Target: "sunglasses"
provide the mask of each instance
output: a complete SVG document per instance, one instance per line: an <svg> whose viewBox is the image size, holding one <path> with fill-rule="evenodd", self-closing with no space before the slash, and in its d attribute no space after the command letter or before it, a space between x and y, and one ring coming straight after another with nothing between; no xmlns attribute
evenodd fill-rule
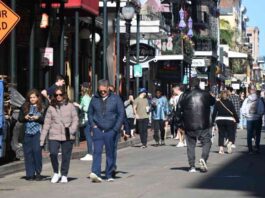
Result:
<svg viewBox="0 0 265 198"><path fill-rule="evenodd" d="M100 95L101 94L104 94L108 92L105 90L99 90Z"/></svg>
<svg viewBox="0 0 265 198"><path fill-rule="evenodd" d="M59 96L63 96L63 94L54 94L55 97Z"/></svg>

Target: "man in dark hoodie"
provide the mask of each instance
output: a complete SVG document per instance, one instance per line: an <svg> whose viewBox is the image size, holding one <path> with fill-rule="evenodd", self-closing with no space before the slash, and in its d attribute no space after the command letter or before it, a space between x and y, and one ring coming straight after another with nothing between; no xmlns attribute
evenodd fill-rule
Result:
<svg viewBox="0 0 265 198"><path fill-rule="evenodd" d="M200 168L201 172L207 172L208 169L206 164L208 159L211 146L211 133L210 112L210 106L214 105L216 99L210 95L209 92L199 89L199 83L200 83L199 79L195 78L196 79L192 79L191 86L191 90L184 92L183 95L179 101L177 106L176 117L177 124L179 128L184 128L186 136L187 148L187 152L190 168L189 172L196 172L195 163L195 150L197 139L201 140L202 146L202 153L201 158L199 162L200 164Z"/></svg>
<svg viewBox="0 0 265 198"><path fill-rule="evenodd" d="M92 99L89 108L88 112L89 116L89 124L92 129L94 148L92 167L92 171L90 177L92 182L101 182L102 180L100 176L101 172L101 164L103 147L105 144L106 156L106 175L107 181L113 181L112 174L113 169L114 171L114 150L115 138L118 132L119 133L124 120L125 113L123 103L119 96L116 95L109 91L109 82L106 80L99 80L98 85L98 91Z"/></svg>

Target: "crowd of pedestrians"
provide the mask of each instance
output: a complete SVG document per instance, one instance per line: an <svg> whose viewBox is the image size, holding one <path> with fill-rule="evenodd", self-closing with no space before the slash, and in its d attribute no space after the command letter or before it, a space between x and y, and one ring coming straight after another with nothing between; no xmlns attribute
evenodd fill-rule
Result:
<svg viewBox="0 0 265 198"><path fill-rule="evenodd" d="M64 77L58 74L55 84L40 93L34 89L28 92L26 101L21 109L19 119L25 126L23 149L24 148L26 177L27 180L41 180L42 160L42 148L47 142L48 146L53 173L50 183L67 183L71 157L74 142L77 137L76 132L81 131L85 135L87 146L87 154L79 160L93 162L89 176L92 182L102 182L101 167L103 149L105 146L106 156L105 175L106 181L112 182L116 176L117 170L117 146L121 135L125 141L129 138L133 138L139 133L141 143L140 147L146 150L147 146L148 133L153 133L154 146L157 147L166 145L167 131L167 122L170 126L170 134L169 138L176 139L176 147L187 147L187 155L189 167L189 172L197 172L195 154L196 143L200 142L202 146L201 156L199 160L199 171L204 172L208 171L207 163L212 143L212 128L218 128L218 138L219 154L223 156L226 152L230 155L236 147L236 132L238 128L247 128L247 144L250 154L260 153L260 138L265 110L263 97L256 89L254 84L249 86L246 99L243 91L239 96L231 87L225 88L217 95L200 88L200 80L196 78L192 79L189 88L182 84L176 84L171 87L171 96L167 98L160 86L155 90L153 98L146 88L140 88L135 99L131 93L125 101L115 93L115 89L108 81L103 79L98 81L97 91L93 96L89 82L81 83L81 97L79 103L70 101L64 88L65 82ZM49 102L47 107L43 106L41 94ZM58 159L58 154L62 155L61 166ZM253 139L256 144L253 146Z"/></svg>

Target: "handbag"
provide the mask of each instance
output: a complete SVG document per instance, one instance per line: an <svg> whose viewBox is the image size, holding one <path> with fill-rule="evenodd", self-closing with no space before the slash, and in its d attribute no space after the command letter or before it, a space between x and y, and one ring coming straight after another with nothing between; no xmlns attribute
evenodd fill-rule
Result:
<svg viewBox="0 0 265 198"><path fill-rule="evenodd" d="M228 109L222 102L223 101L219 100L220 104L233 116L233 122L236 122L236 120L235 120L233 112Z"/></svg>

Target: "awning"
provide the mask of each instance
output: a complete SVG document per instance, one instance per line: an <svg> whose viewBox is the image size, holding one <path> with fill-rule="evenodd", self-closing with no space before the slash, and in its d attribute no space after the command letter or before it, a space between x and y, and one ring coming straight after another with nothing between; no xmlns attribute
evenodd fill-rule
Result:
<svg viewBox="0 0 265 198"><path fill-rule="evenodd" d="M231 58L246 58L249 56L245 53L238 52L232 51L228 51L228 57Z"/></svg>
<svg viewBox="0 0 265 198"><path fill-rule="evenodd" d="M65 6L66 10L69 9L76 9L81 11L84 12L84 11L96 16L99 15L99 0L68 0L68 3L65 3ZM57 3L53 3L52 6L56 8L60 6L61 5Z"/></svg>

